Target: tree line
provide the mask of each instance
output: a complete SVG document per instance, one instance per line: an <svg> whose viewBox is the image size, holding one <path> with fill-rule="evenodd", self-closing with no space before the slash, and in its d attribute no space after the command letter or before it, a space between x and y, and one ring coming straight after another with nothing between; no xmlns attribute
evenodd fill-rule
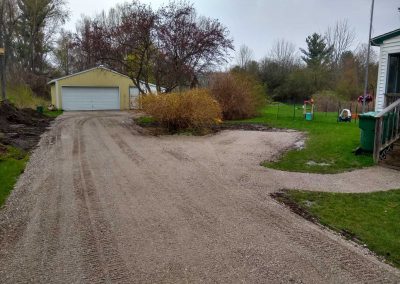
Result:
<svg viewBox="0 0 400 284"><path fill-rule="evenodd" d="M158 86L162 86L168 93L178 88L188 88L197 86L199 82L199 76L225 62L229 51L233 49L233 41L229 36L229 30L217 20L198 15L193 5L187 2L171 2L157 10L153 10L150 6L135 1L117 6L92 18L84 17L78 24L76 33L63 32L58 40L55 53L57 61L62 68L64 75L102 64L129 76L141 93L150 91L149 83L154 83Z"/></svg>
<svg viewBox="0 0 400 284"><path fill-rule="evenodd" d="M0 65L0 69L2 80L2 98L5 99L5 81L11 81L15 84L27 83L36 93L42 94L46 92L46 85L47 79L54 70L54 66L51 63L50 57L54 41L58 35L59 26L63 25L68 18L69 13L64 0L0 0L0 47L5 48L5 55L1 56Z"/></svg>
<svg viewBox="0 0 400 284"><path fill-rule="evenodd" d="M7 74L7 80L12 84L24 83L30 86L37 94L42 95L47 92L46 83L49 79L73 73L97 66L104 65L129 76L142 94L150 89L149 83L154 83L158 86L162 86L169 92L178 88L189 88L199 85L199 76L226 62L229 51L233 50L233 42L226 27L217 20L198 15L193 5L183 1L170 2L156 10L145 4L135 1L118 5L93 17L85 16L77 23L75 33L58 28L68 19L69 13L65 0L0 0L0 47L5 46L6 54L1 62L2 75Z"/></svg>
<svg viewBox="0 0 400 284"><path fill-rule="evenodd" d="M341 99L349 101L354 100L363 93L365 70L367 63L367 44L359 44L356 49L352 49L355 42L355 33L346 20L338 21L334 26L328 28L324 34L314 33L306 38L306 48L296 49L295 45L286 40L282 39L275 42L270 50L268 55L259 61L255 61L252 50L244 45L238 50L236 64L232 69L232 71L249 73L263 83L267 94L275 100L282 101L295 101L299 102L316 94L326 91ZM376 53L372 52L370 56L370 62L369 83L368 90L373 96L376 86L378 65Z"/></svg>
<svg viewBox="0 0 400 284"><path fill-rule="evenodd" d="M199 15L191 2L173 1L155 10L149 5L134 1L118 5L93 17L83 16L76 26L76 32L68 31L60 28L70 18L67 3L63 0L0 0L0 46L5 48L5 56L1 56L0 65L3 89L7 80L10 85L26 84L39 96L49 96L46 84L50 79L78 72L96 66L103 65L129 76L142 94L150 89L149 83L164 87L167 92L199 86L208 81L203 79L228 62L230 53L234 48L228 29L218 20ZM295 45L283 39L276 41L265 58L255 62L251 49L243 45L237 52L237 64L231 71L246 72L265 86L265 93L273 99L282 101L295 100L299 101L323 90L333 91L337 96L351 100L362 94L367 52L367 45L360 45L354 50L355 32L346 21L338 21L334 26L330 27L322 34L315 33L306 38L306 49L297 49ZM370 93L375 89L377 72L376 54L372 53L370 68Z"/></svg>

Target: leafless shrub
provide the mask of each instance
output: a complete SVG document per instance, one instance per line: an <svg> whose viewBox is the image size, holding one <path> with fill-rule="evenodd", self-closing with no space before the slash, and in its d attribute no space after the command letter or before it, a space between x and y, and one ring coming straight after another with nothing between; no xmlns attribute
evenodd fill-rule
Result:
<svg viewBox="0 0 400 284"><path fill-rule="evenodd" d="M211 91L212 95L219 103L222 110L223 118L228 120L248 118L256 115L260 107L265 106L265 96L263 87L254 79L248 75L242 74L221 73L214 76L211 85Z"/></svg>

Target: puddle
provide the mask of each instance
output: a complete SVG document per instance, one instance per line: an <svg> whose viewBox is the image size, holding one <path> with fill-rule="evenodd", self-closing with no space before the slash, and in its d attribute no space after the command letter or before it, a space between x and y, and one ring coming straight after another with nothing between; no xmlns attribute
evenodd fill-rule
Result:
<svg viewBox="0 0 400 284"><path fill-rule="evenodd" d="M314 161L308 161L306 164L310 166L329 166L332 164L328 163L318 163Z"/></svg>
<svg viewBox="0 0 400 284"><path fill-rule="evenodd" d="M294 148L299 151L304 149L305 147L305 140L299 140L294 143Z"/></svg>

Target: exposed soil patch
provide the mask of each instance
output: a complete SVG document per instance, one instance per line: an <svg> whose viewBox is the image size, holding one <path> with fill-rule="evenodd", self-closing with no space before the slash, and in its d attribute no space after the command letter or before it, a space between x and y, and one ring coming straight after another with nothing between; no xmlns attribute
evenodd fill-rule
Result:
<svg viewBox="0 0 400 284"><path fill-rule="evenodd" d="M142 122L139 118L133 121L141 127L148 130L148 134L157 136L161 135L180 134L184 134L189 133L196 136L201 136L205 135L219 132L225 130L236 130L253 131L276 132L283 132L281 131L287 132L292 130L285 129L281 129L273 128L267 125L258 124L240 123L226 123L218 124L213 126L209 129L197 130L191 130L176 132L172 132L167 129L156 121L146 122Z"/></svg>
<svg viewBox="0 0 400 284"><path fill-rule="evenodd" d="M266 126L268 125L255 124L239 123L241 124L222 123L224 124L219 124L212 127L212 131L216 132L224 130L236 130L255 131L271 131L278 132L281 130Z"/></svg>
<svg viewBox="0 0 400 284"><path fill-rule="evenodd" d="M305 209L291 199L290 198L287 193L287 190L280 190L282 191L275 192L270 194L272 198L283 204L289 208L290 210L306 219L306 220L310 221L314 223L319 223L318 220Z"/></svg>
<svg viewBox="0 0 400 284"><path fill-rule="evenodd" d="M7 151L7 149L4 145L0 144L0 157L3 153L4 155Z"/></svg>
<svg viewBox="0 0 400 284"><path fill-rule="evenodd" d="M290 198L288 194L288 190L279 190L281 191L275 192L270 194L270 196L287 207L293 212L301 216L305 219L314 223L320 225L324 227L320 222L319 219L312 215L308 210L297 203ZM342 229L338 231L334 228L328 227L330 229L338 232L341 236L358 244L363 245L361 241L359 240L355 234L344 229ZM312 205L311 203L310 206Z"/></svg>
<svg viewBox="0 0 400 284"><path fill-rule="evenodd" d="M0 102L0 144L9 145L28 151L35 147L40 139L40 135L47 129L52 119L31 109L19 109L7 102Z"/></svg>

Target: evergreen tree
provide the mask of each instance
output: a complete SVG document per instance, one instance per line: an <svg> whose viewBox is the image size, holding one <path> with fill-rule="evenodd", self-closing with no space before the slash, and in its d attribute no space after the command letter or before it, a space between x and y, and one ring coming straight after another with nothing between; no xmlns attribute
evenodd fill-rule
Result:
<svg viewBox="0 0 400 284"><path fill-rule="evenodd" d="M312 68L316 68L328 65L330 61L333 50L333 46L327 46L324 38L319 34L315 33L307 37L306 41L307 45L307 50L300 48L301 52L305 55L300 58L306 63L308 67Z"/></svg>
<svg viewBox="0 0 400 284"><path fill-rule="evenodd" d="M326 42L324 37L319 34L315 33L307 37L306 41L307 45L307 50L300 48L301 52L304 54L301 58L307 65L308 73L310 74L311 84L311 89L312 93L331 88L332 81L330 80L329 69L328 67L331 61L332 54L333 50L333 46L328 46Z"/></svg>

